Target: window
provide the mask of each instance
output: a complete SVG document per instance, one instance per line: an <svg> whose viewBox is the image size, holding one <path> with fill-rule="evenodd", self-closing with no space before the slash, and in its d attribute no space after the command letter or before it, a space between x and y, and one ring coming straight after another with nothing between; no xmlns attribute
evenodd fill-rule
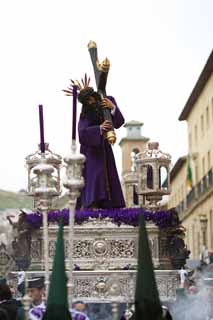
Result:
<svg viewBox="0 0 213 320"><path fill-rule="evenodd" d="M181 196L181 186L179 189L179 203L182 201Z"/></svg>
<svg viewBox="0 0 213 320"><path fill-rule="evenodd" d="M198 258L200 254L201 245L200 240L200 231L197 231L197 240L196 255L197 259Z"/></svg>
<svg viewBox="0 0 213 320"><path fill-rule="evenodd" d="M184 191L184 185L182 185L181 188L182 198L181 196L182 200L183 200L185 196Z"/></svg>
<svg viewBox="0 0 213 320"><path fill-rule="evenodd" d="M205 174L205 157L203 157L202 160L202 171L204 177Z"/></svg>
<svg viewBox="0 0 213 320"><path fill-rule="evenodd" d="M212 105L211 103L212 107L212 121L213 119L213 97L212 100Z"/></svg>
<svg viewBox="0 0 213 320"><path fill-rule="evenodd" d="M211 166L211 151L208 151L207 157L208 165L208 172L210 170Z"/></svg>
<svg viewBox="0 0 213 320"><path fill-rule="evenodd" d="M194 259L195 257L195 226L193 223L192 228L192 255Z"/></svg>
<svg viewBox="0 0 213 320"><path fill-rule="evenodd" d="M164 189L167 190L168 188L168 175L167 168L163 166L162 165L159 169L159 187L160 189Z"/></svg>
<svg viewBox="0 0 213 320"><path fill-rule="evenodd" d="M141 151L137 148L135 148L131 151L135 154L137 154Z"/></svg>
<svg viewBox="0 0 213 320"><path fill-rule="evenodd" d="M190 132L189 134L189 149L193 148L192 147L192 136Z"/></svg>
<svg viewBox="0 0 213 320"><path fill-rule="evenodd" d="M206 110L206 126L208 130L209 127L209 108L207 105Z"/></svg>
<svg viewBox="0 0 213 320"><path fill-rule="evenodd" d="M202 136L204 133L204 118L202 114L201 116L201 130Z"/></svg>
<svg viewBox="0 0 213 320"><path fill-rule="evenodd" d="M151 165L147 165L147 180L146 182L147 188L152 189L154 188L153 179L153 169Z"/></svg>
<svg viewBox="0 0 213 320"><path fill-rule="evenodd" d="M210 245L212 251L213 248L213 210L210 210Z"/></svg>
<svg viewBox="0 0 213 320"><path fill-rule="evenodd" d="M136 162L137 154L140 152L138 148L134 148L131 153L131 165L132 163L131 167L131 171L136 171Z"/></svg>
<svg viewBox="0 0 213 320"><path fill-rule="evenodd" d="M199 181L199 171L198 160L196 160L195 163L195 182L198 183Z"/></svg>
<svg viewBox="0 0 213 320"><path fill-rule="evenodd" d="M194 132L195 136L195 142L197 145L198 137L198 129L196 124L194 130L195 134Z"/></svg>
<svg viewBox="0 0 213 320"><path fill-rule="evenodd" d="M190 247L190 237L188 229L186 232L186 239L187 239L186 243L187 247Z"/></svg>
<svg viewBox="0 0 213 320"><path fill-rule="evenodd" d="M153 181L153 169L151 165L142 165L141 168L142 179L141 183L141 187L144 191L145 190L148 188L152 189L154 188Z"/></svg>

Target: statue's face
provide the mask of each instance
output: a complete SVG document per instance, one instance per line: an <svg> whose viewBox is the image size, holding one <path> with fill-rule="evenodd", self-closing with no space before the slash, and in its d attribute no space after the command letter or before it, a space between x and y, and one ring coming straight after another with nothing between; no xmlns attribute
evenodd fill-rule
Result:
<svg viewBox="0 0 213 320"><path fill-rule="evenodd" d="M90 106L91 105L95 103L96 103L96 101L95 97L91 96L89 96L87 102Z"/></svg>

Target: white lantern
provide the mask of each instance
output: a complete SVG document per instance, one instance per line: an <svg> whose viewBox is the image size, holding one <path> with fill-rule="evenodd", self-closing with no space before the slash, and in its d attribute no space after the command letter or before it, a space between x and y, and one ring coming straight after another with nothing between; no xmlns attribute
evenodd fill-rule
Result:
<svg viewBox="0 0 213 320"><path fill-rule="evenodd" d="M170 155L159 150L159 146L158 142L152 142L148 144L148 149L142 152L137 154L136 159L136 169L138 176L139 182L137 188L137 192L139 195L143 195L148 202L150 207L157 206L157 204L162 198L162 196L170 194L170 177L169 173L170 169L171 157Z"/></svg>

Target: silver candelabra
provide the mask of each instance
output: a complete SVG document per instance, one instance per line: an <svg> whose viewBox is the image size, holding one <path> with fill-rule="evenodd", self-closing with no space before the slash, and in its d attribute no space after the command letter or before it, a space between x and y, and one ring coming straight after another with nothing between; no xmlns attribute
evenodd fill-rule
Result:
<svg viewBox="0 0 213 320"><path fill-rule="evenodd" d="M26 159L26 163L28 168L28 194L34 197L34 205L36 210L41 212L43 217L43 237L44 249L43 253L44 257L45 277L46 296L48 295L49 279L49 266L48 239L48 212L51 208L52 204L52 199L60 194L60 175L61 157L58 155L50 151L48 147L49 145L45 143L45 152L41 153L39 150L33 154L29 155Z"/></svg>

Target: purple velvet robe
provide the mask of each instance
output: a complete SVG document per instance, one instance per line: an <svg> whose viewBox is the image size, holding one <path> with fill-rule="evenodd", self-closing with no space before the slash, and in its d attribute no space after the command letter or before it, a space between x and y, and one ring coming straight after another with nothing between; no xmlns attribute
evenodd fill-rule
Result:
<svg viewBox="0 0 213 320"><path fill-rule="evenodd" d="M125 207L124 199L117 171L114 157L111 145L107 141L101 134L100 125L91 125L88 119L84 118L79 120L78 127L79 139L81 147L80 152L86 156L86 161L83 173L85 181L85 185L81 192L81 203L82 207L87 208L93 204L102 201L106 201L110 200L110 207L114 208L119 207ZM113 97L108 97L116 107L114 115L112 115L112 119L115 130L119 128L124 124L124 119Z"/></svg>

